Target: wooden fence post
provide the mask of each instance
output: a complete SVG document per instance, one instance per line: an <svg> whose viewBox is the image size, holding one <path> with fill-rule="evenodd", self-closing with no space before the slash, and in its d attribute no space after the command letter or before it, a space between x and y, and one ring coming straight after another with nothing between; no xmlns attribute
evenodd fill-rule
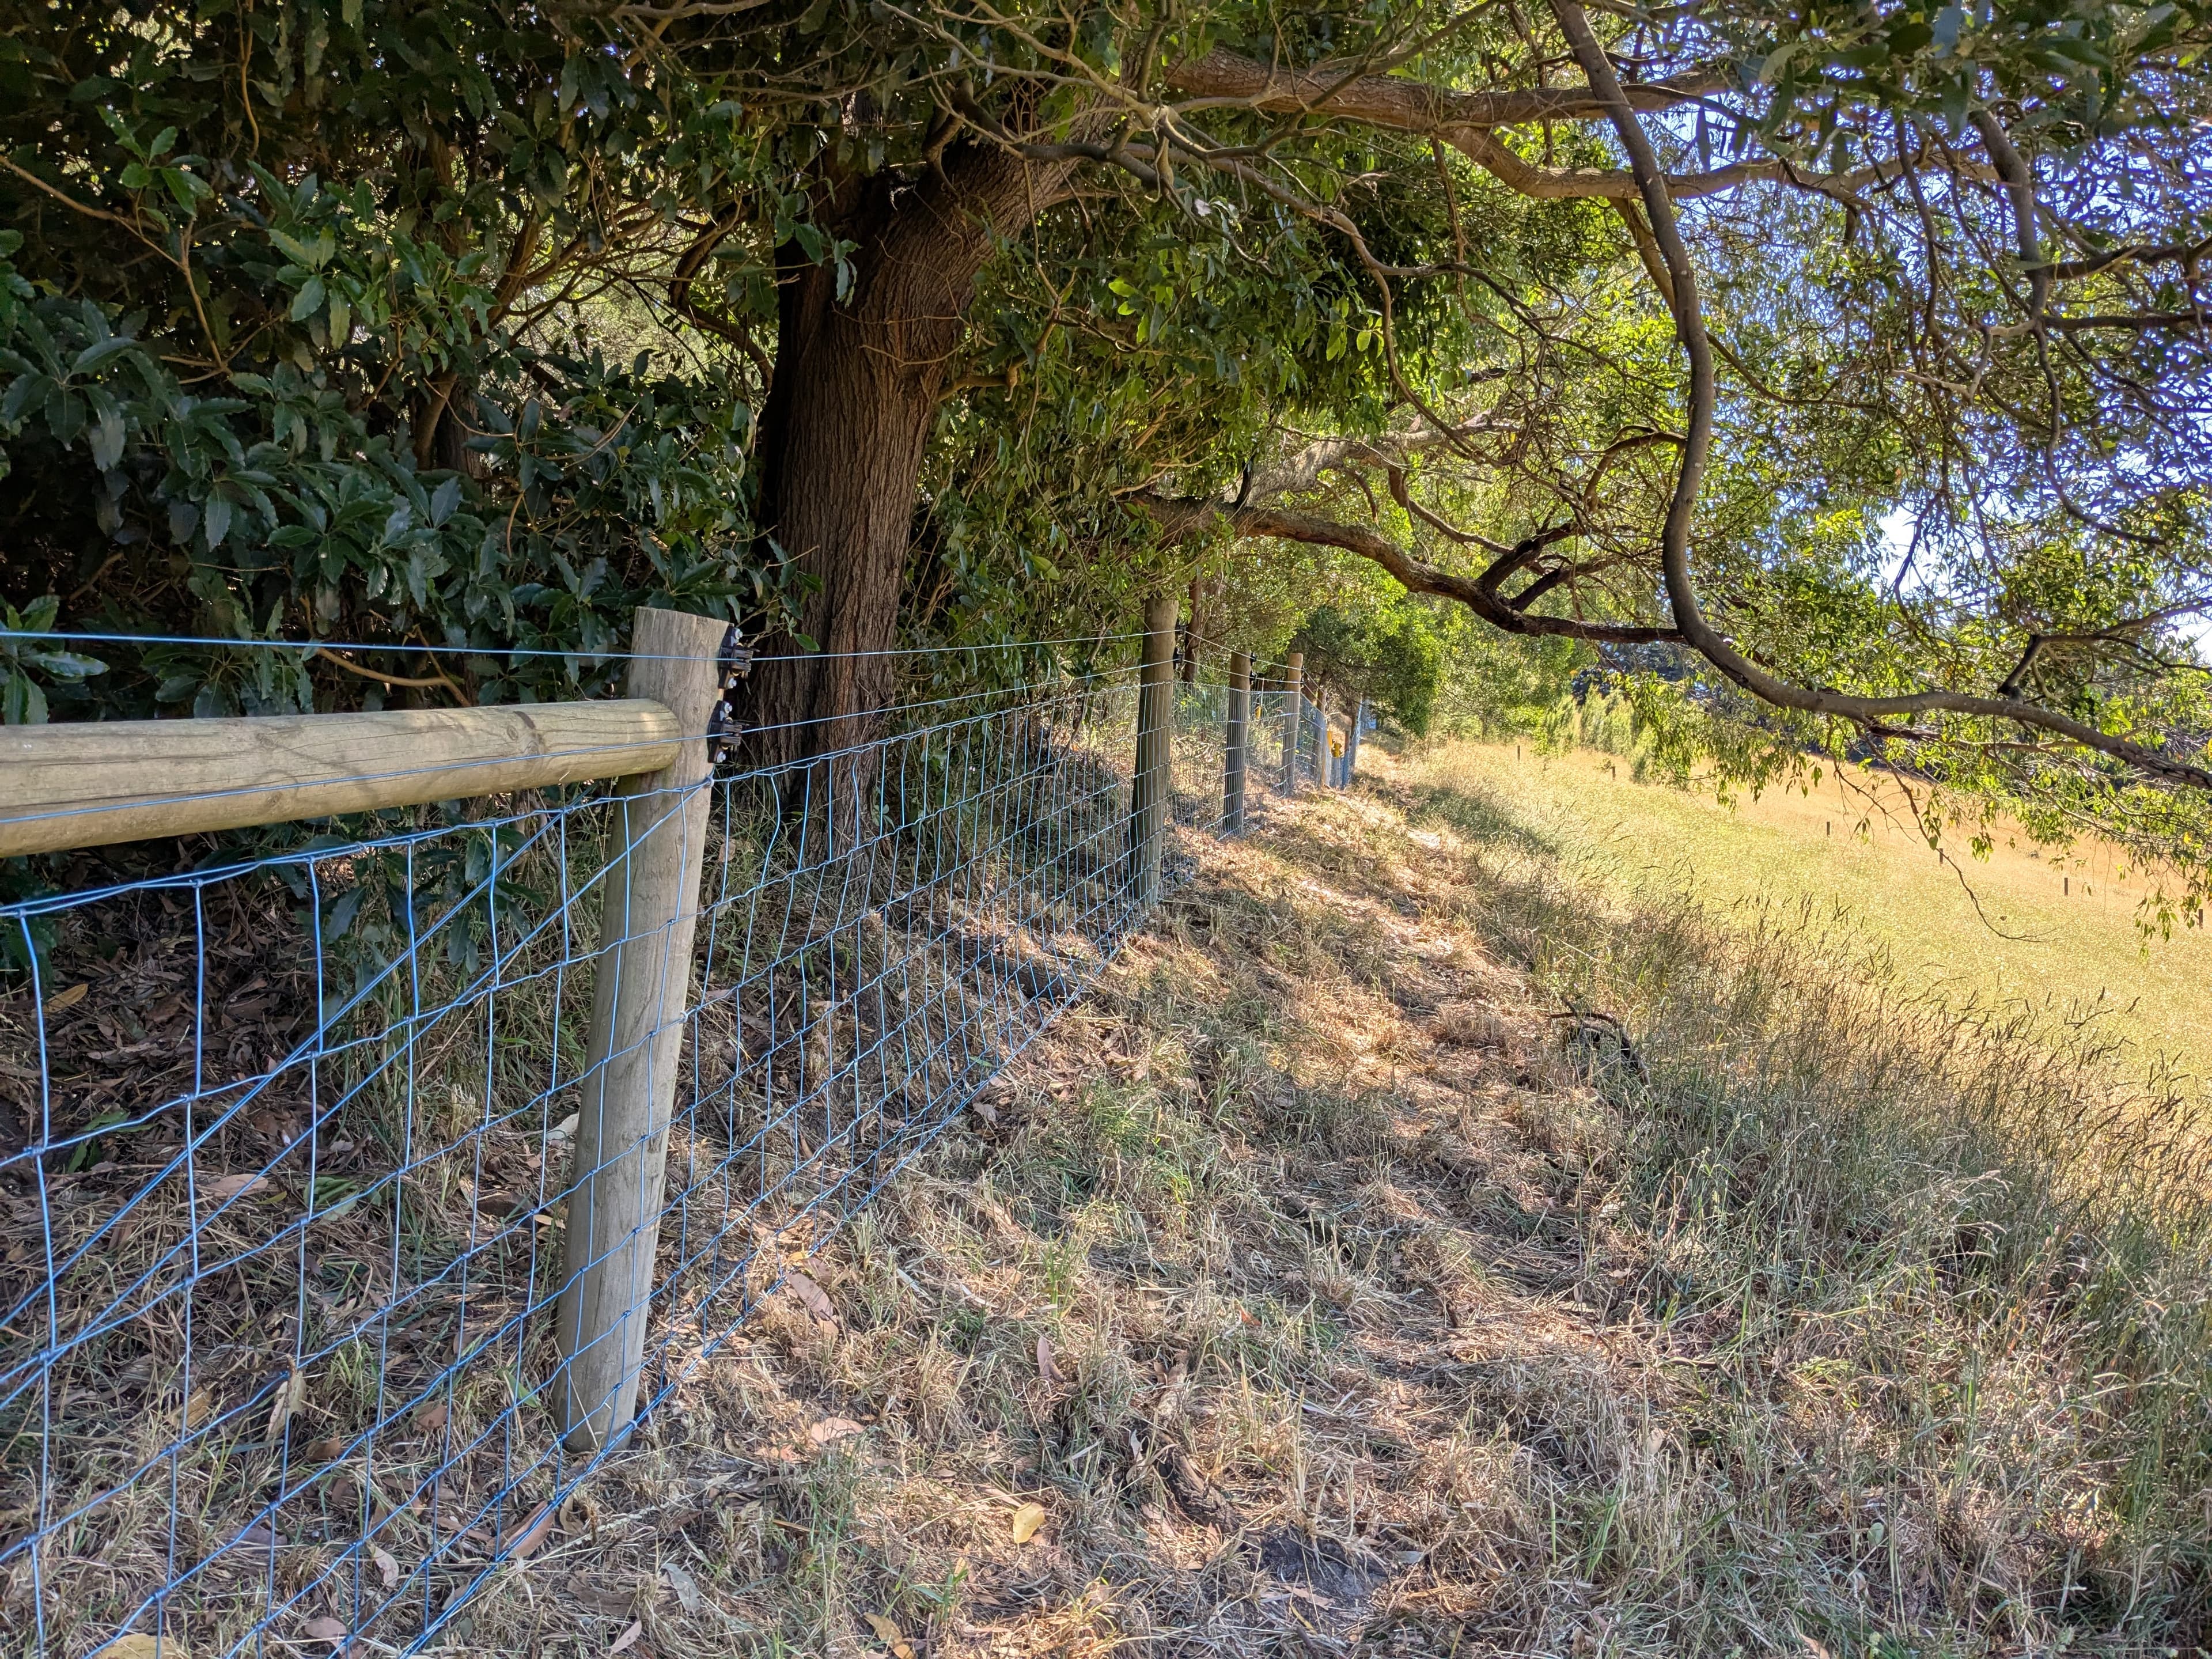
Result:
<svg viewBox="0 0 2212 1659"><path fill-rule="evenodd" d="M1178 604L1174 595L1160 594L1148 599L1146 611L1146 633L1139 682L1135 766L1131 825L1131 853L1134 898L1139 908L1149 907L1158 898L1171 779L1170 764L1172 729L1173 656Z"/></svg>
<svg viewBox="0 0 2212 1659"><path fill-rule="evenodd" d="M1347 736L1344 772L1346 787L1349 787L1355 775L1362 729L1366 714L1366 701L1362 697L1355 701L1352 713L1350 727Z"/></svg>
<svg viewBox="0 0 2212 1659"><path fill-rule="evenodd" d="M1304 719L1301 690L1304 654L1294 651L1287 655L1285 679L1285 746L1281 793L1294 796L1298 787L1297 759Z"/></svg>
<svg viewBox="0 0 2212 1659"><path fill-rule="evenodd" d="M1230 658L1224 777L1223 834L1236 834L1244 827L1245 794L1251 703L1249 653L1236 650Z"/></svg>
<svg viewBox="0 0 2212 1659"><path fill-rule="evenodd" d="M641 608L635 616L628 690L667 706L684 739L677 761L659 771L623 779L614 813L590 1025L566 1212L564 1279L556 1322L562 1364L551 1390L558 1429L572 1451L591 1453L616 1440L634 1417L655 1274L669 1128L688 1007L706 837L712 803L708 733L723 688L720 655L729 624L706 617Z"/></svg>
<svg viewBox="0 0 2212 1659"><path fill-rule="evenodd" d="M1196 686L1200 642L1200 629L1204 589L1203 578L1194 576L1188 588L1188 621L1186 627L1180 677L1183 684Z"/></svg>

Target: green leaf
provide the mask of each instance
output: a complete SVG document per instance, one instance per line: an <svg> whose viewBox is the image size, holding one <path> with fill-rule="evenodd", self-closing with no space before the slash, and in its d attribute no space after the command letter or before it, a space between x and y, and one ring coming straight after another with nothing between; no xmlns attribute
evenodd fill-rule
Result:
<svg viewBox="0 0 2212 1659"><path fill-rule="evenodd" d="M311 276L295 298L289 313L289 319L295 321L303 320L314 313L323 306L325 295L325 286L321 276Z"/></svg>
<svg viewBox="0 0 2212 1659"><path fill-rule="evenodd" d="M430 496L429 518L433 526L442 526L453 515L461 500L461 481L458 475L445 479Z"/></svg>
<svg viewBox="0 0 2212 1659"><path fill-rule="evenodd" d="M271 227L268 234L272 243L295 264L311 271L319 270L329 258L329 251L319 246L312 246L281 229Z"/></svg>
<svg viewBox="0 0 2212 1659"><path fill-rule="evenodd" d="M48 713L47 702L40 689L21 670L10 671L4 686L0 686L0 720L8 726L27 726L46 724Z"/></svg>
<svg viewBox="0 0 2212 1659"><path fill-rule="evenodd" d="M103 661L67 652L29 649L22 653L24 660L58 678L71 681L76 681L107 672L107 665Z"/></svg>
<svg viewBox="0 0 2212 1659"><path fill-rule="evenodd" d="M364 883L349 889L326 908L322 920L322 936L326 943L343 938L351 929L368 890Z"/></svg>
<svg viewBox="0 0 2212 1659"><path fill-rule="evenodd" d="M72 362L70 371L72 377L87 374L104 362L135 347L137 342L125 335L111 335L85 348Z"/></svg>
<svg viewBox="0 0 2212 1659"><path fill-rule="evenodd" d="M87 396L95 416L88 437L94 467L102 473L111 471L121 459L126 440L126 429L120 405L103 387L88 388Z"/></svg>
<svg viewBox="0 0 2212 1659"><path fill-rule="evenodd" d="M9 385L4 395L0 395L0 423L16 424L24 417L27 411L42 404L54 386L52 380L42 374L33 373L21 375Z"/></svg>
<svg viewBox="0 0 2212 1659"><path fill-rule="evenodd" d="M159 177L177 204L189 214L195 211L200 198L210 193L207 185L193 174L176 167L160 169Z"/></svg>
<svg viewBox="0 0 2212 1659"><path fill-rule="evenodd" d="M58 386L49 394L44 413L48 429L58 442L65 447L73 441L82 429L85 416L85 401L79 395Z"/></svg>

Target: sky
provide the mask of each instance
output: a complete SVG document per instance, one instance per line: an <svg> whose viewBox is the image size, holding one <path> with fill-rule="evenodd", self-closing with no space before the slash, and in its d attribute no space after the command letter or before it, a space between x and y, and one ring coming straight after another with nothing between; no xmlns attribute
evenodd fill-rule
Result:
<svg viewBox="0 0 2212 1659"><path fill-rule="evenodd" d="M1899 507L1880 521L1885 551L1883 571L1885 583L1894 584L1909 554L1914 520L1908 510ZM2212 614L2178 620L2176 629L2182 636L2192 641L2198 662L2212 666Z"/></svg>

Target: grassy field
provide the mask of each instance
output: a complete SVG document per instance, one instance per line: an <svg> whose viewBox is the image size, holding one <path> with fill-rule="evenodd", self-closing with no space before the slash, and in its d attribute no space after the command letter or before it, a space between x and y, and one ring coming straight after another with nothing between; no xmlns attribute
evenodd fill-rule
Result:
<svg viewBox="0 0 2212 1659"><path fill-rule="evenodd" d="M1531 747L1455 744L1432 749L1419 763L1422 775L1497 796L1547 849L1618 890L1654 898L1681 891L1722 910L1777 906L1808 911L1823 928L1887 956L1900 978L1939 992L1959 1007L2027 1008L2046 1020L2087 1019L2148 1057L2162 1054L2202 1075L2212 1054L2212 939L2201 927L2147 938L2136 922L2145 884L2108 845L2088 843L2068 852L2035 849L2025 838L2003 840L1982 860L1962 842L1934 852L1919 835L1903 790L1881 775L1829 775L1819 789L1777 791L1723 805L1711 795L1632 781L1627 762L1585 750L1546 757Z"/></svg>
<svg viewBox="0 0 2212 1659"><path fill-rule="evenodd" d="M2016 1020L1956 1012L1839 956L1832 928L1636 896L1571 851L1513 780L1492 786L1476 764L1378 759L1358 792L1304 798L1237 845L1197 848L1198 877L995 1091L718 1355L442 1641L447 1654L974 1656L1499 1656L1973 1659L2084 1653L2150 1659L2212 1642L2212 1237L2206 1159L2185 1100L2118 1079L2088 1043L2059 1049Z"/></svg>

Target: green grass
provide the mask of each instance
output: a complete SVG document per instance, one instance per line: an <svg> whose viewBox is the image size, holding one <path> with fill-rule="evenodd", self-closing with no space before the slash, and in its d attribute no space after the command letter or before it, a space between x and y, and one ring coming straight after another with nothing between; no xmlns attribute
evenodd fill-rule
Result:
<svg viewBox="0 0 2212 1659"><path fill-rule="evenodd" d="M1512 823L1505 832L1570 863L1626 899L1687 895L1722 912L1784 908L1887 960L1896 977L1961 1010L2029 1011L2046 1024L2088 1019L2147 1061L2162 1055L2200 1073L2212 1044L2212 938L2200 927L2159 939L2137 926L2145 884L2108 845L2038 852L2025 837L2002 838L1986 859L1976 859L1963 840L1933 851L1919 836L1901 789L1881 776L1827 777L1817 790L1777 791L1724 804L1711 793L1632 780L1629 761L1584 750L1547 757L1530 747L1448 743L1419 756L1409 776L1465 801L1488 799Z"/></svg>

